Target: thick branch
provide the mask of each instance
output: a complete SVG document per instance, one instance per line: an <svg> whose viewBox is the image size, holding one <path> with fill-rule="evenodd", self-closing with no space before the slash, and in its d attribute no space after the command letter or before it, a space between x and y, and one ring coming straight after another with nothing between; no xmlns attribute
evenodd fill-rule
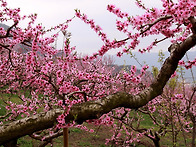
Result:
<svg viewBox="0 0 196 147"><path fill-rule="evenodd" d="M52 110L45 113L42 113L29 117L16 121L10 123L0 127L0 145L1 145L7 142L23 136L25 135L29 135L36 131L37 130L41 130L49 128L55 125L56 119L58 116L59 115L63 113L63 111L58 109L54 110Z"/></svg>
<svg viewBox="0 0 196 147"><path fill-rule="evenodd" d="M157 77L148 88L144 89L143 91L136 95L133 95L122 92L119 92L115 94L107 96L105 99L100 99L96 101L91 101L81 104L74 105L71 110L68 116L66 117L67 121L72 120L75 118L78 123L82 123L84 121L88 119L96 119L100 117L101 115L109 112L113 109L120 107L130 108L133 109L137 109L147 104L148 102L156 97L162 93L164 87L171 76L175 71L178 65L178 63L189 49L196 45L196 34L187 38L183 43L176 45L171 44L170 48L172 51L169 56L164 63Z"/></svg>
<svg viewBox="0 0 196 147"><path fill-rule="evenodd" d="M145 105L150 101L162 93L164 87L169 79L176 69L179 61L189 49L196 45L196 33L186 39L183 43L179 44L174 44L170 46L170 56L166 60L163 65L157 77L148 88L144 89L143 91L136 95L128 94L124 92L119 92L96 101L90 101L80 104L73 105L68 116L66 118L66 122L70 122L70 121L74 120L79 123L83 123L83 121L90 119L96 119L105 114L116 108L121 107L136 109ZM16 121L0 127L0 145L11 140L15 139L28 134L32 134L34 132L41 130L46 129L53 126L59 114L64 112L61 110L57 109L53 110L46 112L48 113L43 113Z"/></svg>
<svg viewBox="0 0 196 147"><path fill-rule="evenodd" d="M191 31L192 29L193 34L196 34L196 20L193 16L189 18L190 21L192 25Z"/></svg>

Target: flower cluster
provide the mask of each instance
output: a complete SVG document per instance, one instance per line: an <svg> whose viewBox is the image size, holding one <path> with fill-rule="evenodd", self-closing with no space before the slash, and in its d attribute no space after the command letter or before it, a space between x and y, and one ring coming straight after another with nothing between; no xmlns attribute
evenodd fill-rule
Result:
<svg viewBox="0 0 196 147"><path fill-rule="evenodd" d="M128 17L129 16L128 13L125 13L120 10L120 8L116 8L116 6L114 5L108 5L107 8L108 11L113 13L117 15L117 16L121 18Z"/></svg>
<svg viewBox="0 0 196 147"><path fill-rule="evenodd" d="M193 61L189 61L191 60L187 61L187 63L184 61L183 60L179 61L179 63L178 64L185 67L187 69L189 69L193 67L191 66L196 66L196 57Z"/></svg>

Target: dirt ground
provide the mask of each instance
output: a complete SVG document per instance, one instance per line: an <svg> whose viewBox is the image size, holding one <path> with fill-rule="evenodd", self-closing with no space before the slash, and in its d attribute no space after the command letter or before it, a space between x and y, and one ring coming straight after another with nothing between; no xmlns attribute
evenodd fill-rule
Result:
<svg viewBox="0 0 196 147"><path fill-rule="evenodd" d="M76 147L81 146L86 147L84 146L93 147L106 147L105 143L107 138L110 138L112 135L111 131L110 133L110 128L107 127L102 125L100 126L88 125L88 128L93 128L94 132L93 133L82 130L76 129L70 129L69 134L69 146L72 147Z"/></svg>

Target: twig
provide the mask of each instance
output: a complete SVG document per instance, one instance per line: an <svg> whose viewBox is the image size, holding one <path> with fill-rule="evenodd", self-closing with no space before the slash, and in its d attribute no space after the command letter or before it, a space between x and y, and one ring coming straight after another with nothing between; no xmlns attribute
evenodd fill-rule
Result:
<svg viewBox="0 0 196 147"><path fill-rule="evenodd" d="M141 35L147 31L151 29L151 27L158 23L159 22L163 20L166 20L172 18L172 16L171 15L167 15L162 17L161 17L156 20L152 23L149 23L142 26L141 28L143 28L147 26L149 27L145 28L147 29L141 30L140 35ZM124 39L119 41L115 41L117 42L115 43L124 42L130 39L129 37L128 37Z"/></svg>
<svg viewBox="0 0 196 147"><path fill-rule="evenodd" d="M76 91L74 92L73 92L67 95L69 97L73 96L75 94L83 94L85 102L87 101L87 97L86 99L87 94L83 91Z"/></svg>
<svg viewBox="0 0 196 147"><path fill-rule="evenodd" d="M164 38L159 40L155 40L153 43L153 45L159 44L158 43L163 41L169 38L167 37Z"/></svg>
<svg viewBox="0 0 196 147"><path fill-rule="evenodd" d="M152 23L147 24L141 27L144 28L145 26L149 26L145 29L143 30L141 30L140 35L144 33L149 30L150 30L151 27L159 22L163 20L166 20L172 18L172 16L171 15L168 15L161 17L156 20Z"/></svg>
<svg viewBox="0 0 196 147"><path fill-rule="evenodd" d="M13 113L10 112L2 116L0 116L0 119L4 119L5 118L11 114Z"/></svg>
<svg viewBox="0 0 196 147"><path fill-rule="evenodd" d="M12 60L11 55L12 50L9 48L8 49L9 45L6 45L0 44L0 46L8 50L9 56L9 60L11 64L15 69L17 67L13 64Z"/></svg>
<svg viewBox="0 0 196 147"><path fill-rule="evenodd" d="M44 136L44 138L43 140L43 136L36 134L35 133L31 135L29 135L31 138L42 141L47 141L55 138L59 136L63 135L63 130L60 130L56 132L51 135Z"/></svg>

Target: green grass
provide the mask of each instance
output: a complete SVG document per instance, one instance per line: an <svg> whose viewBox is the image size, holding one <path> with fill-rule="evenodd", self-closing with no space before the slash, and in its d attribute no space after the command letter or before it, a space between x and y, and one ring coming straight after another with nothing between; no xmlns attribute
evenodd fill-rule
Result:
<svg viewBox="0 0 196 147"><path fill-rule="evenodd" d="M104 144L99 146L100 147L109 147Z"/></svg>
<svg viewBox="0 0 196 147"><path fill-rule="evenodd" d="M4 106L5 104L4 103L0 98L0 116L1 116L5 115L6 111L6 108Z"/></svg>
<svg viewBox="0 0 196 147"><path fill-rule="evenodd" d="M141 126L148 129L154 126L154 125L149 115L145 114L143 114L144 121L141 121Z"/></svg>
<svg viewBox="0 0 196 147"><path fill-rule="evenodd" d="M90 144L92 143L86 142L82 142L84 141L80 142L79 141L79 146L84 147L94 147Z"/></svg>
<svg viewBox="0 0 196 147"><path fill-rule="evenodd" d="M0 116L2 116L6 114L6 108L5 107L6 105L4 101L9 101L9 100L13 102L14 103L21 103L21 101L18 97L17 95L11 94L3 94L2 96L1 94L0 101Z"/></svg>
<svg viewBox="0 0 196 147"><path fill-rule="evenodd" d="M72 132L77 133L82 133L82 130L78 128L70 128L69 130L72 134Z"/></svg>
<svg viewBox="0 0 196 147"><path fill-rule="evenodd" d="M19 138L17 142L17 145L18 143L20 147L32 147L33 145L32 146L32 141L30 140L25 139L21 138Z"/></svg>

